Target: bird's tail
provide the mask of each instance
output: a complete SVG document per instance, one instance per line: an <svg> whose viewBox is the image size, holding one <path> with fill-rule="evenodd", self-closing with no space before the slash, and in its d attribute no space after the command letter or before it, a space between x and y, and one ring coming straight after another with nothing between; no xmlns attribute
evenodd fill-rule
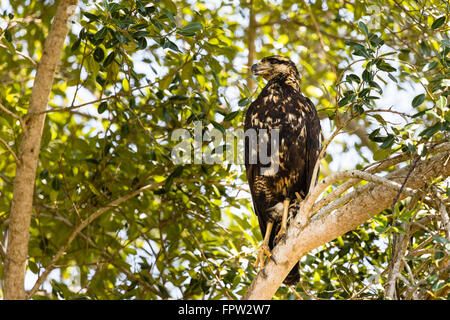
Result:
<svg viewBox="0 0 450 320"><path fill-rule="evenodd" d="M300 281L300 277L299 262L297 262L297 263L292 269L286 277L283 282L284 284L289 285L294 285L298 283Z"/></svg>
<svg viewBox="0 0 450 320"><path fill-rule="evenodd" d="M286 277L283 283L287 285L293 285L297 284L300 280L300 276L299 263L297 263L292 269ZM276 244L275 239L276 234L278 233L281 226L281 224L280 223L276 223L273 228L270 236L269 245L271 251L274 248ZM265 230L262 230L262 234L264 234Z"/></svg>

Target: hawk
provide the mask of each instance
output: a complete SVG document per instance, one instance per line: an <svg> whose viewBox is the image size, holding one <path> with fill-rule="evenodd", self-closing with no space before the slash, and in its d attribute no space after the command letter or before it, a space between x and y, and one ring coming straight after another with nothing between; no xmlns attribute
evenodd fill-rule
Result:
<svg viewBox="0 0 450 320"><path fill-rule="evenodd" d="M318 176L312 179L313 171L321 149L322 138L320 122L314 104L300 91L300 75L295 65L291 60L281 56L277 55L266 57L251 67L253 75L261 76L268 81L257 98L252 102L247 111L245 118L244 129L246 134L245 145L245 163L247 178L251 193L255 212L258 218L261 232L264 240L259 251L255 266L264 268L264 254L271 258L271 251L277 242L284 239L288 221L289 206L294 203L295 198L304 199L309 190L311 182L315 183ZM290 285L298 283L300 278L298 262L285 279L283 283ZM253 143L247 134L249 130L255 132L258 139Z"/></svg>

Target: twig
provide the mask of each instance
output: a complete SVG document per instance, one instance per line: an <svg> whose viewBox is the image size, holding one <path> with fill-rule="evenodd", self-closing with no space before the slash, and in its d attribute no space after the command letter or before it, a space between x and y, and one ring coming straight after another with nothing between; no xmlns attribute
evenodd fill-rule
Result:
<svg viewBox="0 0 450 320"><path fill-rule="evenodd" d="M337 181L348 178L353 179L359 179L381 184L394 189L399 190L401 189L402 185L398 183L385 178L374 175L367 172L356 170L350 170L346 171L333 174L322 180L318 184L309 194L305 200L304 206L311 211L310 216L306 217L308 219L315 211L311 210L312 206L312 202L329 186ZM411 196L416 195L418 191L410 188L405 188L401 192ZM317 209L321 209L318 206Z"/></svg>
<svg viewBox="0 0 450 320"><path fill-rule="evenodd" d="M354 193L350 193L336 200L339 196L347 190L359 183L360 179L352 179L342 184L334 190L323 199L314 204L313 209L315 211L320 210L318 215L326 214L345 204L351 200L357 195ZM363 170L369 173L375 173L390 167L406 160L412 156L407 153L405 153L377 162L363 168ZM450 150L450 143L443 143L429 148L429 154L436 153L445 152Z"/></svg>
<svg viewBox="0 0 450 320"><path fill-rule="evenodd" d="M438 194L439 208L439 213L441 217L442 223L446 236L447 240L450 242L450 224L449 217L446 206L443 201L439 200L442 199L440 194Z"/></svg>
<svg viewBox="0 0 450 320"><path fill-rule="evenodd" d="M392 204L391 209L393 215L393 219L392 224L394 227L396 223L395 218L396 218L394 214L395 212L395 205L399 197L402 192L403 188L406 184L409 178L409 177L417 164L417 163L421 156L417 156L414 160L409 167L409 169L400 189L394 199ZM395 259L396 253L395 251L397 246L397 232L393 232L393 237L391 251L392 249L392 259Z"/></svg>
<svg viewBox="0 0 450 320"><path fill-rule="evenodd" d="M149 190L153 190L162 186L167 182L165 181L156 183L152 183L142 187L128 194L121 197L98 209L76 227L72 232L64 244L53 257L51 261L47 266L46 269L38 279L32 289L27 293L27 298L31 297L34 293L45 280L50 272L55 268L56 263L60 257L64 255L66 250L78 234L93 221L110 209L117 207L123 203L145 191ZM194 179L174 179L174 183L194 182ZM197 180L197 182L203 182L198 180ZM210 181L204 181L207 182L212 182Z"/></svg>
<svg viewBox="0 0 450 320"><path fill-rule="evenodd" d="M32 59L32 58L25 54L21 52L17 51L14 52L20 56L21 56L32 63L34 65L32 66L37 66L37 62ZM7 49L7 47L5 45L1 44L0 45L1 48Z"/></svg>
<svg viewBox="0 0 450 320"><path fill-rule="evenodd" d="M0 141L5 147L12 155L16 163L19 163L20 161L16 154L15 153L8 144L5 140L0 137Z"/></svg>
<svg viewBox="0 0 450 320"><path fill-rule="evenodd" d="M98 99L92 100L88 102L73 106L73 105L66 107L55 109L48 109L44 111L33 113L36 114L41 114L53 112L61 112L68 111L80 108L89 105L111 99L116 98L123 96L129 96L131 92L137 91L143 89L153 86L169 77L172 77L178 72L185 67L185 65L193 59L187 59L184 63L173 70L163 77L145 85L139 86L138 87L130 88L128 92L119 92L115 94L111 95L107 97L103 97ZM194 57L198 55L202 48L201 45L195 53L194 52Z"/></svg>
<svg viewBox="0 0 450 320"><path fill-rule="evenodd" d="M203 260L205 261L210 272L215 278L216 280L216 282L223 291L228 298L228 299L233 300L233 299L230 295L227 289L222 285L222 281L219 276L218 271L217 269L216 273L211 266L210 263L204 253L194 233L190 232L191 235L195 242L197 246L198 251L199 250Z"/></svg>
<svg viewBox="0 0 450 320"><path fill-rule="evenodd" d="M14 113L9 110L4 106L0 103L0 109L5 112L5 113L18 120L20 123L22 127L22 129L25 129L25 125L22 118L18 115Z"/></svg>
<svg viewBox="0 0 450 320"><path fill-rule="evenodd" d="M317 176L320 165L321 160L324 155L326 150L333 139L339 134L341 130L347 126L347 124L355 117L351 117L346 120L344 124L338 127L328 139L324 142L323 146L314 166L313 175L312 173L310 184L310 189L314 186L317 180Z"/></svg>
<svg viewBox="0 0 450 320"><path fill-rule="evenodd" d="M407 174L403 182L399 191L393 201L392 206L392 212L394 212L395 205L401 193L409 178L409 177L417 164L417 163L420 158L420 156L418 157L416 157L413 162L409 167L408 173Z"/></svg>
<svg viewBox="0 0 450 320"><path fill-rule="evenodd" d="M116 207L122 203L147 190L151 190L164 185L165 182L160 182L147 185L127 195L121 197L98 209L74 229L64 244L53 257L51 261L47 266L46 269L38 279L33 287L27 294L27 298L30 298L39 287L45 280L50 272L54 269L56 263L62 255L64 255L66 250L68 247L79 233L94 220L107 211L112 208Z"/></svg>

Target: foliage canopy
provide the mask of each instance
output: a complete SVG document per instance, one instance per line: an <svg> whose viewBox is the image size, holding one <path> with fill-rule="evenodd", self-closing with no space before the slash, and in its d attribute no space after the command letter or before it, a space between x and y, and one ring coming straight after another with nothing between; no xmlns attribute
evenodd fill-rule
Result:
<svg viewBox="0 0 450 320"><path fill-rule="evenodd" d="M40 149L29 249L27 289L31 288L46 268L54 269L41 288L33 293L33 299L169 299L240 299L256 274L253 264L261 236L251 205L242 166L229 164L173 164L170 151L179 142L170 138L178 127L194 131L193 121L201 121L203 128L215 128L223 131L241 128L245 109L260 88L252 91L246 65L252 48L248 43L253 36L257 59L274 54L286 55L297 63L301 73L303 92L317 104L327 139L336 129L346 131L334 141L322 163L322 178L335 168L360 169L398 154L409 154L408 160L387 168L384 172L429 156L428 149L448 140L450 128L448 101L450 82L449 5L444 1L433 0L401 1L260 1L123 0L119 1L82 1L77 10L53 86ZM448 213L450 190L444 176L428 183L422 198L399 201L359 227L303 257L301 261L302 281L296 288L280 287L274 299L316 298L327 299L384 298L393 238L416 226L408 244L404 268L398 284L399 296L403 298L448 298L448 268L449 236L434 201L442 201ZM0 18L0 102L3 107L0 119L0 255L3 259L15 169L13 152L18 153L22 131L20 121L10 113L25 117L36 70L56 7L54 1L30 1L10 0ZM97 212L99 216L79 233L55 264L49 264L76 227ZM354 154L351 164L342 165L342 153ZM398 99L395 92L407 92L408 101Z"/></svg>

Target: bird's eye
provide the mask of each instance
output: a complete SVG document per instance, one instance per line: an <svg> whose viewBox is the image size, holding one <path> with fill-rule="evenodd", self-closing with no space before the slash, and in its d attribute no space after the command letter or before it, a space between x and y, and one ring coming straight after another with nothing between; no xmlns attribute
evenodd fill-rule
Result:
<svg viewBox="0 0 450 320"><path fill-rule="evenodd" d="M288 65L289 63L288 61L282 60L275 58L270 58L268 59L269 63L274 64L283 64Z"/></svg>
<svg viewBox="0 0 450 320"><path fill-rule="evenodd" d="M276 64L281 62L279 60L274 58L269 58L271 59L268 59L271 64Z"/></svg>

